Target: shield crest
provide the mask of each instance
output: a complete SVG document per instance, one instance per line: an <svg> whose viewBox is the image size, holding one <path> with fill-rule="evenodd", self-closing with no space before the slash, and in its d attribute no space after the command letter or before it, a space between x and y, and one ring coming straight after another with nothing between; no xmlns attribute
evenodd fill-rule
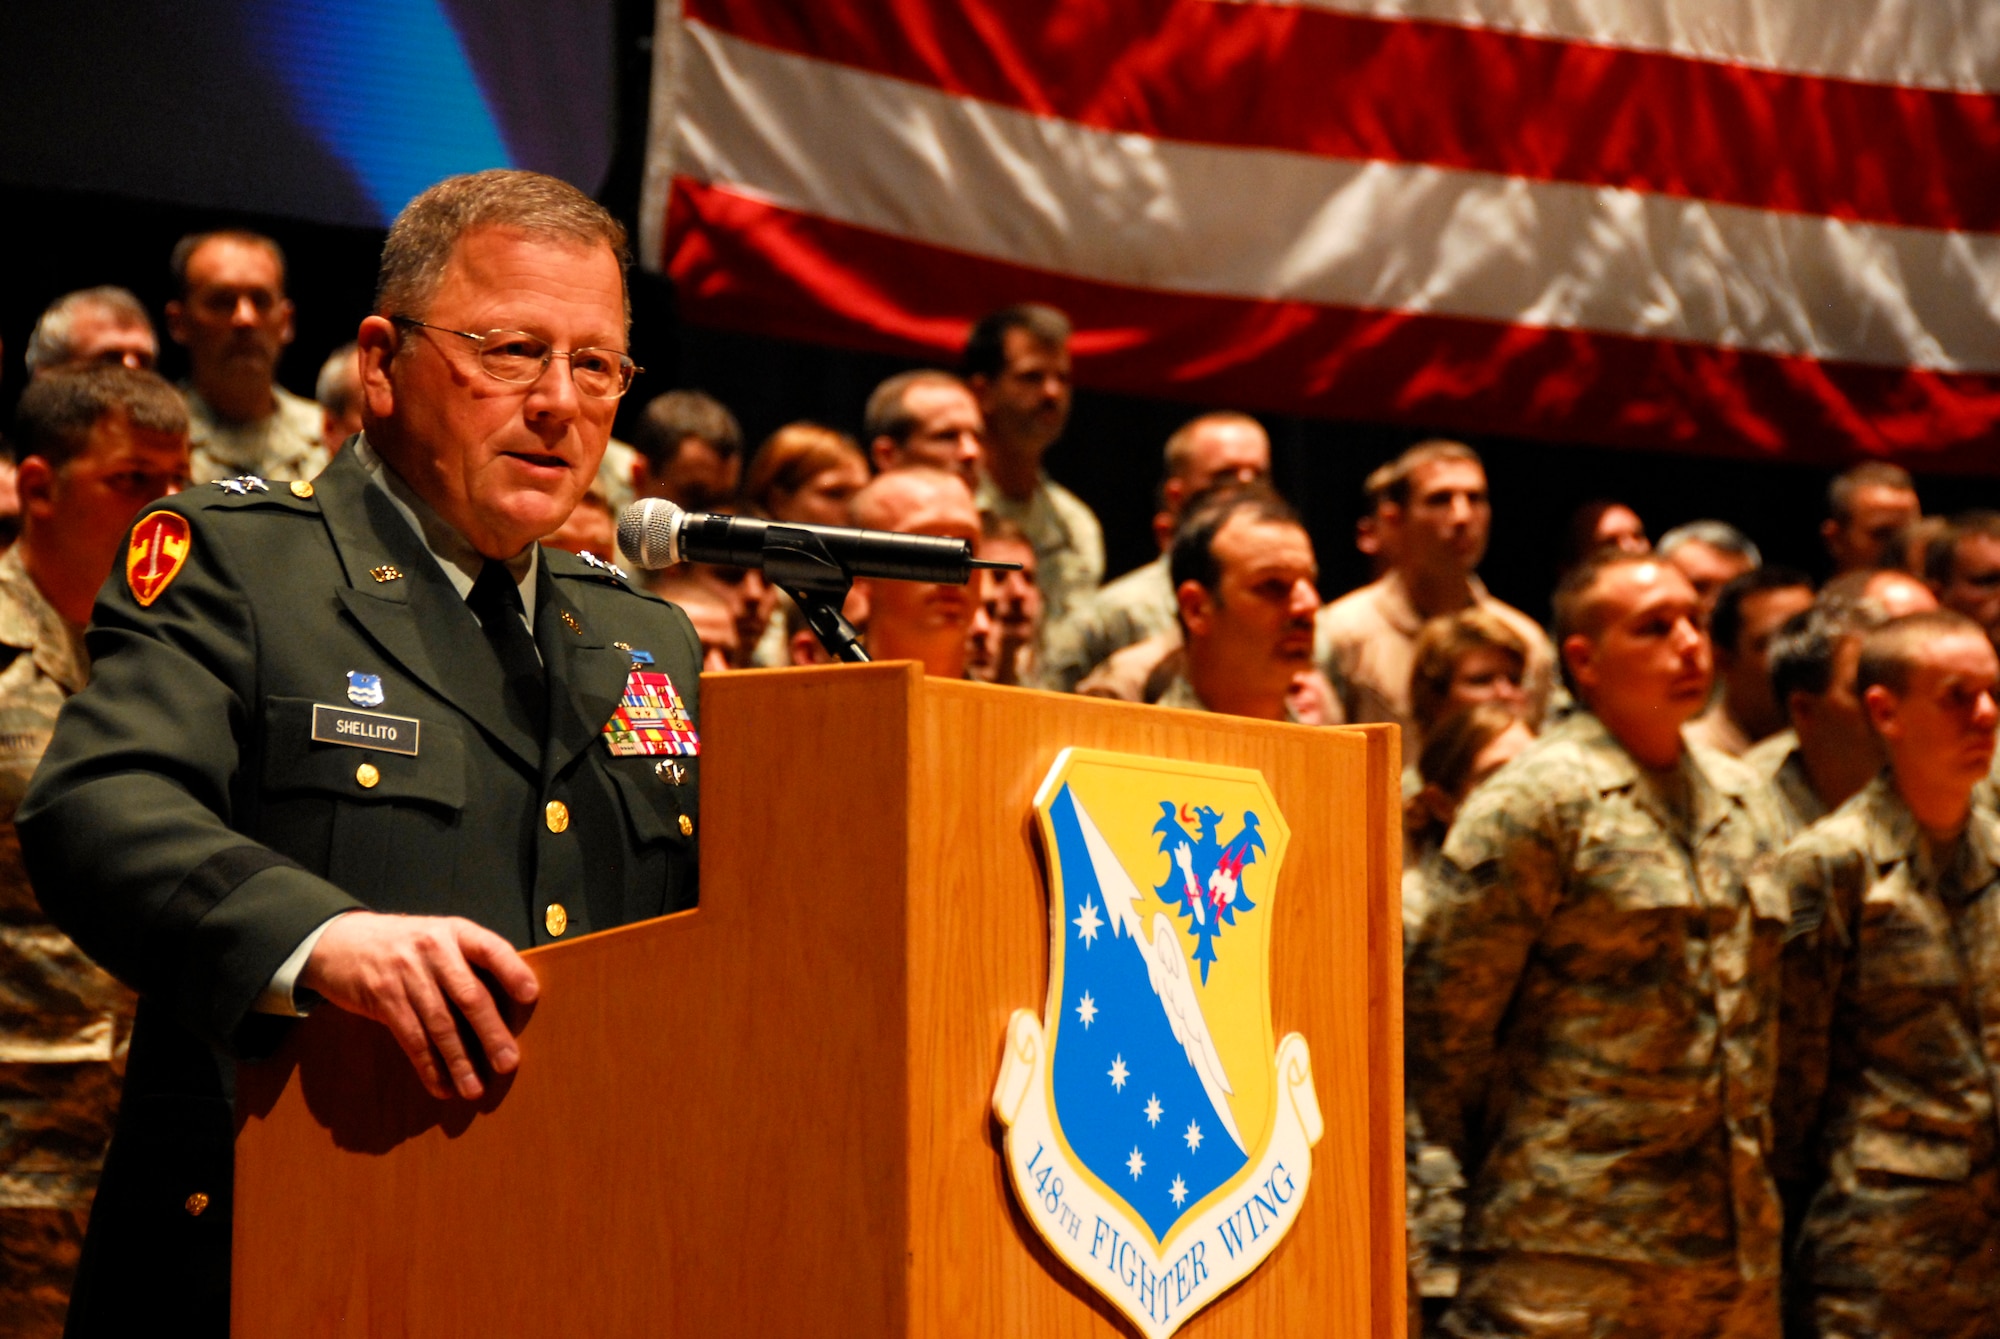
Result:
<svg viewBox="0 0 2000 1339"><path fill-rule="evenodd" d="M1061 754L1035 801L1049 877L1051 978L1042 1016L1016 1011L995 1095L1014 1189L1049 1246L1150 1336L1164 1336L1262 1262L1298 1215L1321 1126L1305 1040L1295 1034L1274 1045L1269 992L1274 906L1289 830L1261 774L1250 770L1071 749Z"/></svg>

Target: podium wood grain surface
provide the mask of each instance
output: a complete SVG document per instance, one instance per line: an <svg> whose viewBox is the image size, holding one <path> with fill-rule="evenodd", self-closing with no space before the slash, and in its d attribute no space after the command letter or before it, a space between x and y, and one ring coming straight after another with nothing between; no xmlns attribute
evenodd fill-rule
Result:
<svg viewBox="0 0 2000 1339"><path fill-rule="evenodd" d="M989 1102L1009 1013L1043 1008L1048 966L1047 890L1030 804L1060 749L1086 747L1259 768L1295 834L1280 876L1272 983L1275 1032L1307 1036L1325 1126L1299 1222L1264 1267L1180 1330L1192 1337L1401 1334L1404 1276L1397 743L1392 727L1320 730L934 680L900 664L708 676L703 683L702 905L696 910L531 952L543 994L522 1032L523 1066L477 1106L433 1101L375 1025L322 1008L273 1060L240 1070L232 1330L240 1336L903 1336L1112 1336L1133 1332L1044 1248L1011 1199Z"/></svg>

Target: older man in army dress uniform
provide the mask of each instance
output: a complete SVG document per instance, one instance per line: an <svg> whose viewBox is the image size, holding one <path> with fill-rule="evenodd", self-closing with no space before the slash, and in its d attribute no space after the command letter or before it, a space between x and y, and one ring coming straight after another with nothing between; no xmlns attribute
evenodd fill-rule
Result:
<svg viewBox="0 0 2000 1339"><path fill-rule="evenodd" d="M1787 1200L1800 1214L1799 1241L1787 1288L1797 1332L1842 1339L1963 1339L2000 1334L2000 952L2000 815L1984 778L1993 753L2000 664L1981 626L1958 613L1910 614L1869 633L1862 644L1856 684L1890 762L1884 774L1785 850L1776 879L1792 901L1794 924L1785 952L1780 1081L1774 1110Z"/></svg>
<svg viewBox="0 0 2000 1339"><path fill-rule="evenodd" d="M695 900L697 643L685 616L608 569L535 544L560 526L597 471L619 397L631 383L622 228L574 187L531 173L498 171L441 182L407 206L385 243L375 310L359 327L365 430L316 480L274 486L249 477L201 488L140 517L120 576L104 587L90 636L96 676L66 709L18 820L29 870L48 911L92 956L141 992L120 1119L90 1228L70 1322L71 1335L146 1333L166 1314L178 1333L222 1334L227 1324L233 1059L270 1046L291 1016L319 1001L381 1021L438 1098L481 1096L480 1057L498 1074L522 1062L496 994L527 1003L538 985L517 950L681 908Z"/></svg>
<svg viewBox="0 0 2000 1339"><path fill-rule="evenodd" d="M1782 834L1773 796L1733 760L1684 747L1679 727L1705 704L1713 670L1692 587L1670 564L1620 554L1585 565L1557 592L1558 632L1566 670L1584 710L1555 728L1471 796L1447 836L1437 897L1418 932L1406 975L1408 1080L1427 1133L1456 1152L1468 1180L1463 1281L1443 1326L1455 1335L1766 1336L1778 1333L1779 1202L1766 1165L1777 1014L1776 964L1787 914L1782 899L1749 878Z"/></svg>
<svg viewBox="0 0 2000 1339"><path fill-rule="evenodd" d="M131 1029L133 996L51 924L33 897L12 819L50 737L60 706L88 680L89 662L81 637L94 597L122 552L122 536L141 508L178 488L188 471L188 416L178 392L153 373L112 365L45 372L24 392L15 416L22 454L18 474L23 526L20 539L0 560L0 873L0 1330L23 1339L58 1335L115 1112Z"/></svg>

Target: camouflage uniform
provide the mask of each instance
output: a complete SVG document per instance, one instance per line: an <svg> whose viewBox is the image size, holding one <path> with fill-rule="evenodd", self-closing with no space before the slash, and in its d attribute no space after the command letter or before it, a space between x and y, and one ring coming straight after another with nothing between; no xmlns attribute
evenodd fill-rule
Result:
<svg viewBox="0 0 2000 1339"><path fill-rule="evenodd" d="M1805 767L1796 732L1786 729L1753 746L1741 759L1761 778L1774 787L1791 821L1791 832L1798 833L1824 817L1828 811L1815 790Z"/></svg>
<svg viewBox="0 0 2000 1339"><path fill-rule="evenodd" d="M1466 1173L1465 1263L1447 1329L1456 1334L1775 1334L1780 1205L1766 1164L1778 1004L1777 963L1787 913L1781 892L1753 878L1783 833L1773 796L1733 759L1692 750L1665 779L1647 775L1591 714L1577 713L1472 794L1445 840L1443 873L1405 973L1409 1084L1429 1137L1455 1150ZM1680 1299L1669 1315L1652 1309L1665 1297ZM1581 1292L1566 1292L1548 1280L1570 1278Z"/></svg>
<svg viewBox="0 0 2000 1339"><path fill-rule="evenodd" d="M314 479L326 466L330 457L322 442L323 412L317 404L272 385L275 406L270 416L244 424L223 422L189 382L180 386L190 417L190 476L196 484L249 474L272 480Z"/></svg>
<svg viewBox="0 0 2000 1339"><path fill-rule="evenodd" d="M982 479L976 498L978 508L1019 525L1036 556L1038 568L1036 581L1044 600L1045 626L1055 627L1082 607L1102 581L1105 560L1101 525L1092 510L1070 491L1055 482L1044 471L1027 501L1017 501L1002 494L990 479Z"/></svg>
<svg viewBox="0 0 2000 1339"><path fill-rule="evenodd" d="M2000 1334L2000 1156L1996 1156L1996 1075L2000 1075L2000 821L1991 794L1979 789L1965 834L1950 851L1934 853L1887 776L1882 776L1786 849L1774 877L1792 901L1794 921L1783 959L1783 1012L1776 1120L1780 1170L1790 1202L1803 1210L1790 1293L1801 1327L1824 1336L1967 1336Z"/></svg>
<svg viewBox="0 0 2000 1339"><path fill-rule="evenodd" d="M82 954L43 914L23 869L13 815L50 737L60 705L88 676L80 633L66 625L32 583L17 546L0 561L0 720L0 1311L6 1334L59 1335L89 1207L115 1115L134 1002L129 993Z"/></svg>
<svg viewBox="0 0 2000 1339"><path fill-rule="evenodd" d="M1178 635L1178 606L1170 575L1168 555L1164 555L1106 585L1063 622L1050 626L1045 642L1041 686L1056 691L1073 691L1078 682L1117 650L1166 633Z"/></svg>
<svg viewBox="0 0 2000 1339"><path fill-rule="evenodd" d="M1413 1295L1425 1299L1450 1298L1458 1291L1458 1262L1464 1206L1464 1179L1453 1151L1428 1138L1412 1097L1406 1092L1406 1216ZM1407 849L1401 884L1405 963L1414 947L1431 902L1431 892L1443 874L1443 857L1434 832L1431 838Z"/></svg>

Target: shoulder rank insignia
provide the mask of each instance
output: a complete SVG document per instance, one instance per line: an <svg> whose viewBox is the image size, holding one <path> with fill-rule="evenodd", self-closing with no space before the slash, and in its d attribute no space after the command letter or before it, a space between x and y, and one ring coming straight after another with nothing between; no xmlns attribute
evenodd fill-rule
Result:
<svg viewBox="0 0 2000 1339"><path fill-rule="evenodd" d="M586 551L578 552L576 556L588 565L609 574L622 580L627 579L627 574L620 568L598 557L594 554Z"/></svg>
<svg viewBox="0 0 2000 1339"><path fill-rule="evenodd" d="M229 479L213 480L213 484L226 493L240 496L255 492L268 492L268 486L262 478L248 474Z"/></svg>
<svg viewBox="0 0 2000 1339"><path fill-rule="evenodd" d="M137 523L132 531L125 560L125 572L130 590L141 607L149 607L170 584L184 564L191 545L189 525L183 517L173 512L158 510L148 514Z"/></svg>
<svg viewBox="0 0 2000 1339"><path fill-rule="evenodd" d="M616 757L645 756L697 756L701 747L689 713L667 674L643 668L635 661L628 677L620 704L601 732L609 752Z"/></svg>

